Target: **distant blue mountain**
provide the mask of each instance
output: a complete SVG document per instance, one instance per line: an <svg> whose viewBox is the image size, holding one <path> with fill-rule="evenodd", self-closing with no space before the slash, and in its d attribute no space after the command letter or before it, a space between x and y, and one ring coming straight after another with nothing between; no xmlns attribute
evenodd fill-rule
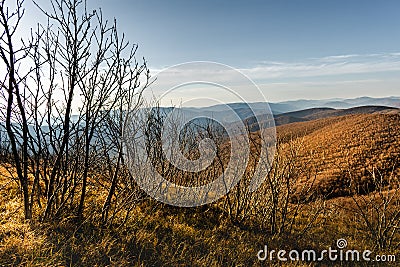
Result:
<svg viewBox="0 0 400 267"><path fill-rule="evenodd" d="M265 102L241 103L234 103L222 104L206 107L188 107L180 108L181 111L186 114L203 116L229 122L233 122L238 120L238 116L242 120L250 117L254 115L253 113L262 114L268 114L270 109L275 116L286 113L291 112L309 109L319 108L346 109L362 106L380 106L400 108L400 97L396 97L391 97L378 98L366 97L362 97L350 99L345 99L337 98L318 100L309 100L305 99L295 100L273 103L269 103L269 109ZM162 108L166 110L171 108Z"/></svg>

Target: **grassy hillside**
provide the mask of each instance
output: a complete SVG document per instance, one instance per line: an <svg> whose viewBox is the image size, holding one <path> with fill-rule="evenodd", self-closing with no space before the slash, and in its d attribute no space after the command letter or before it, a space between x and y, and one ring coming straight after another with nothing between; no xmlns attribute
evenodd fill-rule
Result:
<svg viewBox="0 0 400 267"><path fill-rule="evenodd" d="M314 193L323 194L331 198L352 194L352 190L358 193L364 194L374 190L371 180L374 176L381 176L386 177L400 175L400 114L363 114L359 115L350 115L316 120L309 122L278 126L277 131L285 146L290 146L292 142L301 142L301 160L307 162L309 168L315 169L316 173L315 189Z"/></svg>
<svg viewBox="0 0 400 267"><path fill-rule="evenodd" d="M248 193L244 184L240 184L227 196L215 203L195 208L178 208L158 203L139 191L131 201L116 208L110 224L102 226L100 215L109 181L103 181L101 173L91 173L88 192L88 203L84 221L77 221L73 215L63 215L49 222L23 220L23 209L16 181L8 179L7 169L2 169L0 183L0 266L228 266L339 266L339 262L322 261L318 263L265 261L260 263L256 253L266 245L272 249L314 249L319 251L335 245L337 239L346 238L350 249L369 249L375 254L394 254L400 259L400 216L399 167L400 139L400 114L378 114L338 116L288 124L277 127L279 140L277 153L272 171L261 188L253 194ZM367 266L365 262L355 263L344 262L341 266ZM127 185L120 184L117 192L126 192ZM43 212L43 208L37 206L35 212ZM128 195L119 193L120 200ZM388 263L379 266L396 266ZM272 197L277 191L276 200Z"/></svg>

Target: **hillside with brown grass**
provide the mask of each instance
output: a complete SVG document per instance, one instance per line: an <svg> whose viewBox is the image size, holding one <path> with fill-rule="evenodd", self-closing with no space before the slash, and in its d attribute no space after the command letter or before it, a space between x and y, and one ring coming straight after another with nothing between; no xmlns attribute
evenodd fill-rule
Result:
<svg viewBox="0 0 400 267"><path fill-rule="evenodd" d="M172 1L146 4L131 1L113 3L103 0L98 8L87 0L51 0L47 1L0 0L0 77L0 266L83 266L277 266L400 266L400 100L398 96L290 100L269 104L263 94L267 92L272 97L328 97L342 93L348 96L359 92L382 95L395 92L396 73L400 68L400 54L386 45L381 52L371 54L351 40L354 53L342 56L332 42L315 57L314 47L324 47L327 39L318 42L314 33L292 45L300 35L287 32L297 28L328 36L330 41L346 40L334 34L354 20L352 9L359 10L358 5L346 4L346 13L340 6L329 8L311 3L300 9L267 3L264 11L254 3L237 2L232 6L198 1L201 6ZM192 49L205 55L212 50L219 59L235 59L236 67L209 61L192 61L167 67L168 61L194 55ZM393 31L386 31L387 39L369 30L396 25L391 18L387 23L365 27L365 37L385 41L393 39ZM124 17L133 27L123 27L109 14ZM142 50L141 44L156 39L150 50ZM368 6L356 16L382 9ZM184 40L184 47L175 46L167 40ZM274 61L264 61L267 50L274 55ZM213 45L218 44L228 55L219 54ZM256 43L269 43L259 48L263 55L257 55ZM285 22L276 24L251 18ZM396 9L388 6L396 19ZM230 15L234 20L225 19L224 14ZM166 44L170 53L164 57ZM153 56L144 55L150 51L156 52ZM379 50L379 41L372 45ZM248 104L249 99L260 101ZM214 30L221 26L221 34ZM314 24L321 28L313 31Z"/></svg>
<svg viewBox="0 0 400 267"><path fill-rule="evenodd" d="M376 254L400 255L400 226L400 195L398 179L400 172L399 160L400 146L400 115L392 112L372 112L372 114L353 114L285 124L277 127L278 140L276 156L271 171L262 186L254 193L247 192L246 179L251 177L254 161L250 161L249 170L242 181L225 197L214 203L194 208L184 208L174 207L157 202L138 189L130 189L130 184L120 181L115 196L116 203L107 225L101 224L101 212L109 182L102 172L91 172L88 187L88 203L84 221L77 221L73 214L64 214L50 221L24 220L18 183L10 178L6 169L2 169L0 184L0 266L327 266L338 266L338 262L324 260L321 264L297 261L283 264L277 260L261 262L257 259L257 252L266 245L273 249L308 249L323 250L343 237L347 240L351 249L370 249ZM195 180L210 179L221 172L220 167L203 171L197 175ZM182 172L175 172L168 167L172 179L183 177ZM345 262L341 266L368 266L363 263ZM35 205L35 215L43 212L43 208ZM378 266L396 266L390 263ZM252 133L254 139L258 133Z"/></svg>
<svg viewBox="0 0 400 267"><path fill-rule="evenodd" d="M369 114L349 115L315 120L307 122L294 123L277 127L278 136L284 144L282 150L296 142L300 144L300 160L307 163L308 168L315 170L314 193L324 195L330 198L335 197L349 195L355 192L364 194L374 190L371 180L374 176L400 176L400 114L383 114ZM305 178L300 182L306 182Z"/></svg>

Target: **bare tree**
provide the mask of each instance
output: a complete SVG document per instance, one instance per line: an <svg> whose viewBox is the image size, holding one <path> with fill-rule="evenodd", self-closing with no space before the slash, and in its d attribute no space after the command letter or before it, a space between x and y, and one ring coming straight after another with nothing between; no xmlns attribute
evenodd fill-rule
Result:
<svg viewBox="0 0 400 267"><path fill-rule="evenodd" d="M5 74L1 83L2 96L5 101L6 115L2 109L3 119L5 116L7 134L11 145L11 150L17 175L22 192L24 206L25 218L30 220L32 213L29 201L28 154L28 134L29 136L28 124L23 95L25 89L25 83L26 77L33 69L24 72L20 70L21 65L28 57L29 46L25 46L21 41L15 40L18 27L24 14L23 1L17 0L15 9L11 10L4 0L0 1L0 23L3 29L0 39L1 44L0 49L0 53ZM22 131L22 140L18 139L18 134Z"/></svg>
<svg viewBox="0 0 400 267"><path fill-rule="evenodd" d="M270 164L271 169L265 179L265 183L254 193L251 201L255 218L260 223L261 228L268 229L273 236L282 236L292 234L296 231L296 236L301 236L311 229L318 220L319 215L324 211L324 197L314 197L314 185L317 171L312 168L310 162L303 162L301 158L303 145L302 138L296 139L285 142L279 139L277 144L277 148L273 162L267 163L261 160L261 164ZM308 214L308 223L299 229L299 223L300 215L305 212ZM260 155L260 146L257 146L257 138L251 138L256 149L254 155Z"/></svg>
<svg viewBox="0 0 400 267"><path fill-rule="evenodd" d="M102 214L106 217L118 181L117 177L123 164L122 141L122 132L128 113L139 108L141 91L148 86L149 74L145 59L141 64L136 59L137 45L130 45L123 35L118 34L116 20L111 23L103 19L101 10L87 11L86 2L75 0L52 0L50 10L42 10L47 16L49 21L48 25L40 25L29 40L18 42L12 38L23 15L23 2L18 0L15 12L10 12L3 0L1 4L1 23L5 30L1 37L1 56L7 72L2 83L2 96L5 101L7 109L3 116L6 122L7 134L11 144L13 157L11 168L15 168L23 193L25 216L28 219L32 217L33 204L36 200L39 208L44 207L42 219L47 220L53 216L74 210L78 218L82 219L91 175L96 175L97 161L108 158L113 170L108 178L110 183ZM17 65L22 63L30 66L24 75ZM99 149L109 147L111 143L117 147L115 151ZM21 43L21 48L15 49L17 43ZM32 175L33 181L28 180Z"/></svg>

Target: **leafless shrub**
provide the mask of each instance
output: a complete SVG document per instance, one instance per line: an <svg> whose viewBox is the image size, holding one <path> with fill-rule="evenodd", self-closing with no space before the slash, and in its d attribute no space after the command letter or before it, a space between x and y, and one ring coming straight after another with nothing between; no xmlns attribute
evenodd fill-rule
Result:
<svg viewBox="0 0 400 267"><path fill-rule="evenodd" d="M356 215L357 223L369 238L371 238L376 248L382 249L393 248L398 248L400 243L399 237L400 225L400 211L398 208L400 204L400 183L398 177L392 175L386 179L378 173L374 172L372 173L374 190L365 195L352 194L352 198L354 205L350 210Z"/></svg>
<svg viewBox="0 0 400 267"><path fill-rule="evenodd" d="M257 219L261 228L266 229L274 236L279 236L293 234L298 236L302 236L314 226L323 212L324 202L324 198L315 198L313 194L313 184L315 180L315 171L306 164L299 164L301 155L302 143L301 139L287 143L282 143L278 142L278 146L272 166L271 170L266 177L266 181L262 187L258 190L253 204L257 215ZM305 212L309 215L306 223L300 221L300 215ZM302 224L302 229L297 228Z"/></svg>

